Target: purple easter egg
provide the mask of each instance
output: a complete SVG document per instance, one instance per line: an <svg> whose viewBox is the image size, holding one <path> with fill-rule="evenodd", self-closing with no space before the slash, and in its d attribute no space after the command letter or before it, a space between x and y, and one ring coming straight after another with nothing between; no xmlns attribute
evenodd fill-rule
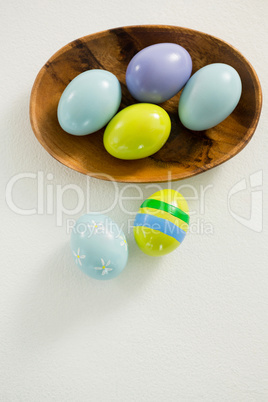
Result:
<svg viewBox="0 0 268 402"><path fill-rule="evenodd" d="M173 43L159 43L147 47L138 52L131 60L127 68L126 75L126 83L129 91L134 98L140 102L157 103L161 103L169 99L179 92L186 83L190 77L192 69L192 62L190 54L180 45Z"/></svg>

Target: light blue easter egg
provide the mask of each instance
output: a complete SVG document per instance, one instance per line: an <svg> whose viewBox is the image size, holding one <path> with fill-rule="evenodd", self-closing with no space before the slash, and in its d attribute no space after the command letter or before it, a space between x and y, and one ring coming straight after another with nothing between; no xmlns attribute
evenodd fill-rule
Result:
<svg viewBox="0 0 268 402"><path fill-rule="evenodd" d="M230 115L237 105L241 96L242 86L240 77L236 70L229 65L221 63L214 63L206 66L197 71L189 80L183 90L180 98L178 110L180 119L183 125L188 129L198 131L209 129L217 125Z"/></svg>
<svg viewBox="0 0 268 402"><path fill-rule="evenodd" d="M125 235L118 225L107 216L103 215L85 214L77 220L71 234L71 251L76 265L86 274L94 279L103 280L108 280L117 277L125 267L128 259L128 246Z"/></svg>
<svg viewBox="0 0 268 402"><path fill-rule="evenodd" d="M104 127L116 113L119 107L121 100L121 87L119 82L115 75L108 71L97 69L93 69L80 74L71 81L65 89L61 96L58 106L57 113L59 123L63 130L74 135L81 136L93 133Z"/></svg>

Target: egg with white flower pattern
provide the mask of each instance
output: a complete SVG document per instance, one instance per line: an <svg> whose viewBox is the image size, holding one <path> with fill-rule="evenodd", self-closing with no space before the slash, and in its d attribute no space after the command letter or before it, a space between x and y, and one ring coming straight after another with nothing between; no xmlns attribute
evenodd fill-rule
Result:
<svg viewBox="0 0 268 402"><path fill-rule="evenodd" d="M71 234L71 248L73 257L76 264L83 272L94 279L107 280L114 278L120 274L127 264L128 256L128 246L126 238L123 232L115 222L105 215L85 214L77 220Z"/></svg>

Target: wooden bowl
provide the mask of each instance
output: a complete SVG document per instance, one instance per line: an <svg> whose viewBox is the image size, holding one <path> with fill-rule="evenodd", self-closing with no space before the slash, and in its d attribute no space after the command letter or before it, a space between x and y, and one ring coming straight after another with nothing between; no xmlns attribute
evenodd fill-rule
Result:
<svg viewBox="0 0 268 402"><path fill-rule="evenodd" d="M44 148L56 159L67 166L82 173L101 179L122 182L158 182L183 179L201 173L226 161L242 150L254 134L261 113L262 95L259 80L250 63L233 47L221 40L207 34L189 29L173 26L164 26L146 25L117 28L86 36L69 43L52 56L39 72L32 88L30 104L30 117L33 130L37 138ZM193 73L205 65L213 63L225 63L234 67L238 72L242 81L242 95L238 105L232 114L216 127L200 132L194 132L183 127L178 118L178 104L180 93L161 105L169 114L173 125L168 142L157 153L144 159L129 161L117 159L108 154L103 145L103 129L93 134L79 137L68 134L61 129L57 119L57 105L63 90L77 75L89 69L105 69L116 75L122 86L122 101L120 109L137 102L128 92L125 82L125 74L128 63L137 52L150 45L163 42L172 42L183 46L190 53L193 63Z"/></svg>

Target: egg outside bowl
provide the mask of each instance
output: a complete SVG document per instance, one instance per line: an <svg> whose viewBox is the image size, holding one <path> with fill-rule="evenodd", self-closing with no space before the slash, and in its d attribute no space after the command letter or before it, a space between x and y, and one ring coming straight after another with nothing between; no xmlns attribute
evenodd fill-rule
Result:
<svg viewBox="0 0 268 402"><path fill-rule="evenodd" d="M30 118L33 131L41 145L56 159L70 168L87 175L101 179L122 182L160 182L182 179L196 175L221 164L234 156L243 149L252 137L258 124L262 103L262 95L260 83L253 68L240 52L225 42L208 34L185 28L173 26L144 25L117 28L86 36L69 43L53 55L38 73L32 89L30 103ZM127 66L132 57L143 48L153 44L164 42L176 43L182 46L190 53L193 63L192 75L199 69L210 63L226 63L235 68L241 77L242 85L242 94L238 105L231 115L221 123L213 128L200 132L190 131L181 124L178 117L178 105L180 93L161 105L170 115L172 126L169 138L165 145L155 154L143 159L129 161L117 159L108 154L103 145L104 128L91 135L79 137L68 134L60 128L57 118L57 106L63 90L78 74L90 69L105 69L116 75L122 86L122 102L119 110L137 102L130 94L125 83L125 75Z"/></svg>

